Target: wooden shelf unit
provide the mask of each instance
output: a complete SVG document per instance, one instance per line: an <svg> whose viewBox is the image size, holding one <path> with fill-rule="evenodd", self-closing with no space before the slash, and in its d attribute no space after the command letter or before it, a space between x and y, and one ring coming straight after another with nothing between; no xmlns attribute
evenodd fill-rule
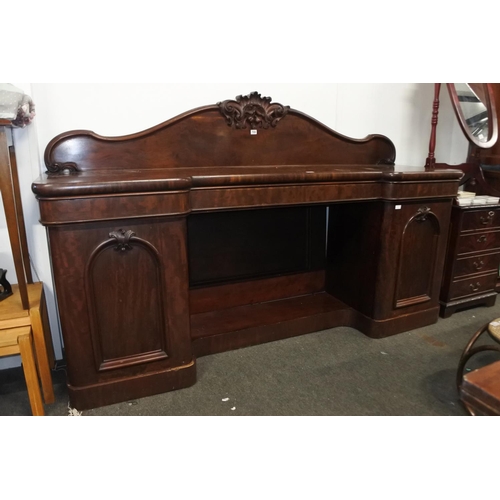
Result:
<svg viewBox="0 0 500 500"><path fill-rule="evenodd" d="M0 120L0 186L10 242L18 284L12 286L13 294L0 302L0 338L5 344L1 355L21 354L33 415L44 415L43 406L38 396L39 388L33 386L40 380L45 404L53 403L55 399L52 382L51 369L56 365L43 287L42 282L33 283L29 257L14 145L10 146L7 137L10 121ZM32 342L35 346L32 354Z"/></svg>

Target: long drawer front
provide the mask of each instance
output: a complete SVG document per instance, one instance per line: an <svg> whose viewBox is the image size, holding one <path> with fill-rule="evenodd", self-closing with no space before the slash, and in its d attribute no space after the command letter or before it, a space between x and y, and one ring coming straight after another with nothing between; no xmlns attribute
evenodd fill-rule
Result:
<svg viewBox="0 0 500 500"><path fill-rule="evenodd" d="M485 229L493 228L500 226L500 212L497 210L492 210L484 209L486 210L474 211L464 213L463 218L462 227L462 231Z"/></svg>
<svg viewBox="0 0 500 500"><path fill-rule="evenodd" d="M468 234L470 235L462 235L459 237L458 248L458 255L468 254L469 253L489 250L500 249L500 231L489 231L491 232Z"/></svg>
<svg viewBox="0 0 500 500"><path fill-rule="evenodd" d="M471 296L494 290L497 280L498 272L493 272L493 273L481 276L470 277L454 281L451 286L450 291L450 299L457 299L463 297Z"/></svg>
<svg viewBox="0 0 500 500"><path fill-rule="evenodd" d="M458 278L473 274L497 271L500 263L500 253L496 252L497 253L492 253L467 257L458 258L455 264L454 273L454 277Z"/></svg>

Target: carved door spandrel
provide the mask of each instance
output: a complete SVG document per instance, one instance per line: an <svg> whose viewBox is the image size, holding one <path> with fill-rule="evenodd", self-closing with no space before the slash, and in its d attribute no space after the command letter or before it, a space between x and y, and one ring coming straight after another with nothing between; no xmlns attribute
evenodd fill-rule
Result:
<svg viewBox="0 0 500 500"><path fill-rule="evenodd" d="M100 244L94 251L89 260L85 274L92 340L96 367L99 371L168 358L168 351L166 340L168 335L164 319L164 298L168 291L164 289L162 281L163 270L162 261L157 249L149 242L138 237L134 231L121 229L109 233L109 239Z"/></svg>

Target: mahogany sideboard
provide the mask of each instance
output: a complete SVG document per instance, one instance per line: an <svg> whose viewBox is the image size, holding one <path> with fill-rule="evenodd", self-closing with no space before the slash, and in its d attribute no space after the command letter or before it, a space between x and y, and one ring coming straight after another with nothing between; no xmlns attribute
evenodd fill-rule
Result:
<svg viewBox="0 0 500 500"><path fill-rule="evenodd" d="M41 221L47 228L66 358L70 404L81 410L191 386L196 380L196 357L344 325L351 326L376 339L436 322L452 201L457 192L462 172L454 170L397 171L394 144L386 137L376 134L360 140L342 136L309 116L255 93L190 111L135 135L106 138L82 129L61 134L49 143L44 154L47 172L31 186L39 201Z"/></svg>

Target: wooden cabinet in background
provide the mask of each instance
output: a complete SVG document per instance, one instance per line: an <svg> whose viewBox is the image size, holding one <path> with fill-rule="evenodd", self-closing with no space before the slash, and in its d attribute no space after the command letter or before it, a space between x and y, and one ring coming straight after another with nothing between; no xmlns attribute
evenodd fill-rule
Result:
<svg viewBox="0 0 500 500"><path fill-rule="evenodd" d="M499 271L500 259L500 205L484 205L482 206L453 206L450 227L450 235L440 300L441 306L440 315L445 319L458 310L480 305L491 306L495 304L497 294L496 289Z"/></svg>

